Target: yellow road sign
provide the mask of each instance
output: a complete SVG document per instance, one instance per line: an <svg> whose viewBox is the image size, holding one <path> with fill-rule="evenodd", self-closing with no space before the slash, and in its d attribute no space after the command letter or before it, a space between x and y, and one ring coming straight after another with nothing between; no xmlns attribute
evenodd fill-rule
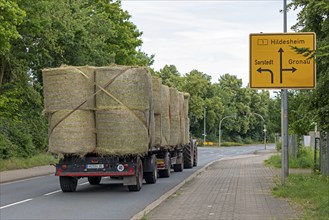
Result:
<svg viewBox="0 0 329 220"><path fill-rule="evenodd" d="M315 63L314 58L309 59L301 54L297 54L292 47L307 48L311 50L315 50L315 33L305 32L307 33L294 33L254 34L250 34L250 83L249 81L250 88L262 89L268 89L307 88L315 88Z"/></svg>

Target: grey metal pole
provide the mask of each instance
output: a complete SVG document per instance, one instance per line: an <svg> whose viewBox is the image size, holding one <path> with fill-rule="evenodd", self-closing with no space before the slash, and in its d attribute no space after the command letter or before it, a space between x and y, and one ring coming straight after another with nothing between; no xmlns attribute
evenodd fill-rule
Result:
<svg viewBox="0 0 329 220"><path fill-rule="evenodd" d="M206 141L206 106L204 109L204 144Z"/></svg>
<svg viewBox="0 0 329 220"><path fill-rule="evenodd" d="M264 139L265 151L266 149L266 131L267 133L265 122L264 125Z"/></svg>
<svg viewBox="0 0 329 220"><path fill-rule="evenodd" d="M232 117L236 118L236 114L232 115L234 116L226 116L222 119L221 120L219 124L219 146L220 148L220 144L221 130L221 125L223 120L227 118Z"/></svg>
<svg viewBox="0 0 329 220"><path fill-rule="evenodd" d="M288 94L287 89L282 89L281 92L282 93L281 100L281 126L282 146L282 172L281 183L283 186L285 182L285 178L288 177L289 172L288 165ZM283 0L283 25L284 33L288 32L287 31L287 1Z"/></svg>

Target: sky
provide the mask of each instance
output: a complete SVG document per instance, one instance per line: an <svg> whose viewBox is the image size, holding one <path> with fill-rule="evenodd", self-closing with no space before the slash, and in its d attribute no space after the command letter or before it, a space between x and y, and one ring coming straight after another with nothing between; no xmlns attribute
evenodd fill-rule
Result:
<svg viewBox="0 0 329 220"><path fill-rule="evenodd" d="M283 33L283 14L279 11L283 9L283 0L212 0L169 0L165 1L155 0L122 0L122 8L128 11L131 16L131 20L143 34L142 37L143 43L141 50L146 53L155 55L153 68L158 71L166 65L175 65L180 73L184 75L194 69L211 76L213 83L218 82L219 76L228 73L236 76L243 81L243 86L247 86L249 82L249 37L250 33ZM292 10L288 12L287 21L288 32L294 32L289 28L296 23L297 12Z"/></svg>

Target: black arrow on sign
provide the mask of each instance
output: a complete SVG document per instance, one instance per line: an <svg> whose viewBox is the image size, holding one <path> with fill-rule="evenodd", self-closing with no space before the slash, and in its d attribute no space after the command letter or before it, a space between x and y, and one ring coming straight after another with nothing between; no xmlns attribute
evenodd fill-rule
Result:
<svg viewBox="0 0 329 220"><path fill-rule="evenodd" d="M271 75L271 83L273 84L274 83L274 79L273 72L269 69L262 69L260 66L260 68L256 70L260 73L265 72L269 72Z"/></svg>
<svg viewBox="0 0 329 220"><path fill-rule="evenodd" d="M293 67L290 69L285 68L284 70L282 67L282 54L284 51L281 47L278 52L280 53L280 82L282 85L282 77L283 79L282 74L282 72L285 71L291 71L293 74L297 69Z"/></svg>

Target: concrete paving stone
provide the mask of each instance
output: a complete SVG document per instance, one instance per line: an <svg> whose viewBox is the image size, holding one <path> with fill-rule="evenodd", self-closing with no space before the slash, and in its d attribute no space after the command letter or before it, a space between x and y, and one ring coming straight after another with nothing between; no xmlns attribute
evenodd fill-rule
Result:
<svg viewBox="0 0 329 220"><path fill-rule="evenodd" d="M261 153L263 154L252 155L243 158L218 161L209 166L210 167L182 187L175 196L169 198L153 210L147 215L147 219L153 220L162 219L230 219L238 220L250 219L254 220L261 219L298 219L298 214L289 204L286 200L278 198L273 198L271 194L271 188L275 186L275 180L277 180L280 174L278 169L263 166L263 161L269 157L270 153Z"/></svg>

